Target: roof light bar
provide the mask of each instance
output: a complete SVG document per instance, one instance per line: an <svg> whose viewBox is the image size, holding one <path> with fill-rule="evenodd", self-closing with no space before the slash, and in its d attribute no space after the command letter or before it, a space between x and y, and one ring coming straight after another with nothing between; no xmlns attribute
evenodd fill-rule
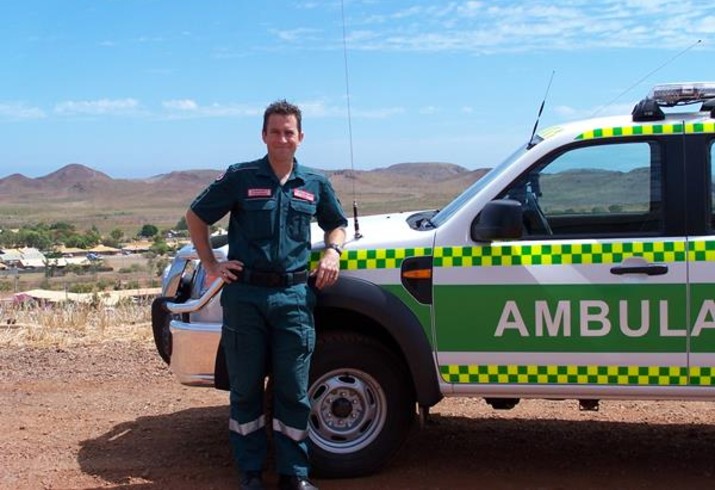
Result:
<svg viewBox="0 0 715 490"><path fill-rule="evenodd" d="M678 105L686 105L704 101L715 98L715 82L686 82L684 83L673 83L657 85L651 91L648 98L655 100L661 106L670 107Z"/></svg>

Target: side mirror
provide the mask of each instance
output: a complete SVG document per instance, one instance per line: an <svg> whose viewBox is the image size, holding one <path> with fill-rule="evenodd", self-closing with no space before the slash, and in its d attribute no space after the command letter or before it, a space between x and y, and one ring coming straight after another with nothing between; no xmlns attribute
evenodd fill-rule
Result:
<svg viewBox="0 0 715 490"><path fill-rule="evenodd" d="M473 241L480 242L497 240L516 239L521 238L523 225L523 212L521 204L517 201L508 199L497 200L491 201L485 205L481 212L473 221L470 228L470 234Z"/></svg>

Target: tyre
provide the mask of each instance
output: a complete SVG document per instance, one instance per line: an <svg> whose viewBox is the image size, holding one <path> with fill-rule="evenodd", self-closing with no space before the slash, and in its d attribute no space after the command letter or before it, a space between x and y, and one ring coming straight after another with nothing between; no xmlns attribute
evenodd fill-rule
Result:
<svg viewBox="0 0 715 490"><path fill-rule="evenodd" d="M319 337L312 363L309 390L311 405L309 425L310 454L312 470L316 475L329 478L362 476L377 471L394 455L403 443L415 416L415 398L411 382L401 359L376 340L355 334L341 333L327 333Z"/></svg>
<svg viewBox="0 0 715 490"><path fill-rule="evenodd" d="M171 314L166 308L165 303L172 300L172 298L162 297L158 297L152 303L151 311L152 319L152 328L155 345L159 354L166 364L169 364L172 351L172 335L170 329Z"/></svg>

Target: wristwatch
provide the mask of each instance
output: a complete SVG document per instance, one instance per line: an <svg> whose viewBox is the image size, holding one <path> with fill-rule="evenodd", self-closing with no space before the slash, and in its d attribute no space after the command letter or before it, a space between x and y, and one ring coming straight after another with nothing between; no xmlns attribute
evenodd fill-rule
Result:
<svg viewBox="0 0 715 490"><path fill-rule="evenodd" d="M326 246L326 249L331 249L335 250L341 257L343 251L342 247L339 244L335 243L331 243Z"/></svg>

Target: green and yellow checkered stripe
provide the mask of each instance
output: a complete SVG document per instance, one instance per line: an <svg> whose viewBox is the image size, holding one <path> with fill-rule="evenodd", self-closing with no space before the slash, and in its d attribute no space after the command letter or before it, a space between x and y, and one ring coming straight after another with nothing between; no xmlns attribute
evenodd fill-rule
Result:
<svg viewBox="0 0 715 490"><path fill-rule="evenodd" d="M689 261L715 261L715 241L702 240L690 242L690 250L686 252L686 242L634 242L522 245L491 245L456 247L421 247L394 249L370 249L345 251L341 260L341 269L346 270L377 269L388 269L399 268L406 257L431 255L434 251L434 267L510 266L576 264L617 264L630 257L640 257L649 262L670 263ZM311 269L319 262L321 253L316 251L311 254Z"/></svg>
<svg viewBox="0 0 715 490"><path fill-rule="evenodd" d="M715 367L690 367L690 384L700 386L710 386L715 385Z"/></svg>
<svg viewBox="0 0 715 490"><path fill-rule="evenodd" d="M617 264L630 257L641 257L646 261L665 263L682 262L686 260L686 246L684 242L621 242L615 243L556 244L536 245L488 245L473 247L435 247L434 263L435 267L507 266L534 265L585 264ZM715 253L715 242L703 242L708 247L712 247Z"/></svg>
<svg viewBox="0 0 715 490"><path fill-rule="evenodd" d="M400 268L403 260L406 258L416 256L424 256L432 254L432 248L426 247L416 247L412 248L388 249L374 249L352 250L345 251L342 256L340 265L342 270L384 269L391 269ZM312 252L310 262L311 269L316 265L320 258L321 252Z"/></svg>
<svg viewBox="0 0 715 490"><path fill-rule="evenodd" d="M672 134L678 134L683 133L683 123L677 123L675 124L659 124L631 126L598 128L584 132L577 136L575 140L587 140L607 137L630 136L649 135Z"/></svg>
<svg viewBox="0 0 715 490"><path fill-rule="evenodd" d="M711 133L715 132L715 122L700 122L696 123L685 123L685 133L689 134L700 133Z"/></svg>
<svg viewBox="0 0 715 490"><path fill-rule="evenodd" d="M586 140L609 137L649 135L676 134L684 134L711 133L715 132L715 122L698 122L685 124L679 123L627 126L617 127L598 128L581 133L574 139L579 140Z"/></svg>
<svg viewBox="0 0 715 490"><path fill-rule="evenodd" d="M595 385L652 386L684 386L689 385L708 386L715 385L715 367L696 367L690 368L679 366L607 366L585 365L440 365L441 377L445 382L459 384L556 384ZM690 370L690 383L687 382Z"/></svg>
<svg viewBox="0 0 715 490"><path fill-rule="evenodd" d="M715 261L715 241L698 240L700 241L691 241L689 251L689 260L695 262L704 262Z"/></svg>

